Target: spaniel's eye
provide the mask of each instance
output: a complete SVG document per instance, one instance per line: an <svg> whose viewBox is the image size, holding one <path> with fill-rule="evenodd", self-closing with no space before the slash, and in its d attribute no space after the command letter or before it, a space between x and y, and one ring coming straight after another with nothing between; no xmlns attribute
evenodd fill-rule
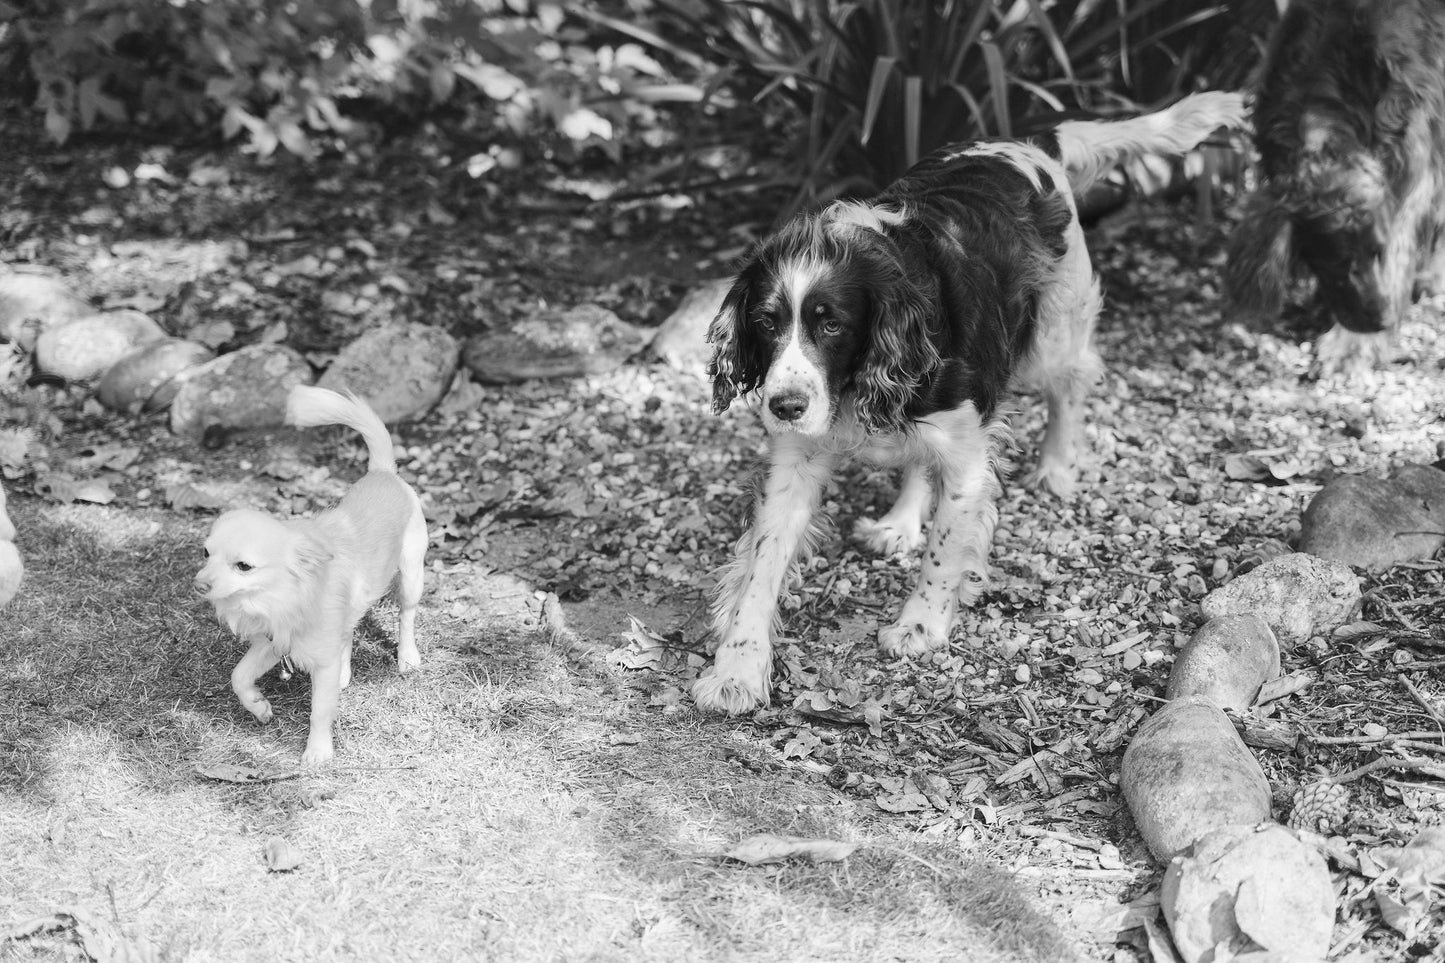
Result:
<svg viewBox="0 0 1445 963"><path fill-rule="evenodd" d="M838 320L830 318L823 323L821 327L822 332L826 335L835 336L841 333L843 329L842 325Z"/></svg>
<svg viewBox="0 0 1445 963"><path fill-rule="evenodd" d="M763 314L758 316L758 323L763 328L770 331L774 329L775 325L773 317L769 314Z"/></svg>
<svg viewBox="0 0 1445 963"><path fill-rule="evenodd" d="M238 561L233 565L237 570L243 573L251 571L254 566L247 562L243 561Z"/></svg>

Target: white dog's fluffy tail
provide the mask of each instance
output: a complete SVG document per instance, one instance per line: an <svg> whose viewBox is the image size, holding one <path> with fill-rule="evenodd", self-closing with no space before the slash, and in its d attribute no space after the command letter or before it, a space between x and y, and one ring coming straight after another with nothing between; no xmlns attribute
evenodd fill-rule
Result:
<svg viewBox="0 0 1445 963"><path fill-rule="evenodd" d="M382 421L365 402L349 391L344 395L328 389L313 386L297 385L291 389L287 399L285 422L300 427L311 427L336 424L345 425L360 433L368 447L369 457L368 471L396 473L396 468L392 440L388 430Z"/></svg>
<svg viewBox="0 0 1445 963"><path fill-rule="evenodd" d="M1187 96L1165 110L1124 120L1110 121L1065 121L1054 129L1062 162L1074 191L1081 191L1119 162L1146 154L1175 155L1190 151L1219 127L1237 128L1245 125L1246 111L1243 96L1236 92L1210 91Z"/></svg>

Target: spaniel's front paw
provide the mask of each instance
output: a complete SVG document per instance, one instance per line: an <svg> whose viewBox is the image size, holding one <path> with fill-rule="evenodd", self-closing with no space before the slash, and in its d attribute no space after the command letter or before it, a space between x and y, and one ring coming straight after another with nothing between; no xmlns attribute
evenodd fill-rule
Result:
<svg viewBox="0 0 1445 963"><path fill-rule="evenodd" d="M1074 466L1046 456L1041 458L1039 465L1032 471L1027 474L1024 480L1025 486L1031 490L1047 492L1064 499L1072 495L1076 488L1076 470Z"/></svg>
<svg viewBox="0 0 1445 963"><path fill-rule="evenodd" d="M320 738L313 736L308 738L307 744L301 759L303 766L309 767L322 765L331 761L334 756L333 744L330 737Z"/></svg>
<svg viewBox="0 0 1445 963"><path fill-rule="evenodd" d="M711 674L705 675L694 682L691 691L696 705L700 710L719 712L734 715L745 713L768 703L770 678L771 646L768 642L731 640L722 642L717 651Z"/></svg>
<svg viewBox="0 0 1445 963"><path fill-rule="evenodd" d="M901 525L886 516L880 519L859 519L854 526L854 536L867 547L879 554L887 556L898 553L910 553L920 549L924 542L921 524Z"/></svg>
<svg viewBox="0 0 1445 963"><path fill-rule="evenodd" d="M947 633L918 621L902 621L880 629L878 635L879 654L889 657L899 657L919 655L943 647L947 641Z"/></svg>
<svg viewBox="0 0 1445 963"><path fill-rule="evenodd" d="M240 699L241 705L257 719L261 724L269 724L273 718L273 711L269 702L258 692L252 697L242 695Z"/></svg>

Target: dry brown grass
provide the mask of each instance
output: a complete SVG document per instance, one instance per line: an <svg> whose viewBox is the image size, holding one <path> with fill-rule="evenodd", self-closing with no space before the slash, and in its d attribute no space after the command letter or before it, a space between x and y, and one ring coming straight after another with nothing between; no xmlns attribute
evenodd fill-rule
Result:
<svg viewBox="0 0 1445 963"><path fill-rule="evenodd" d="M892 835L855 802L780 768L726 725L701 722L689 712L665 715L581 649L549 644L537 627L537 600L524 584L461 567L433 572L420 629L426 666L415 678L396 676L390 639L367 627L358 635L355 682L344 696L336 765L282 780L242 785L203 779L195 768L218 762L289 769L300 757L309 692L305 677L264 680L278 719L263 729L234 704L227 673L241 651L188 592L206 520L149 510L47 506L23 498L12 503L30 568L25 592L5 614L0 723L0 836L8 853L0 882L0 935L35 917L71 911L135 942L145 940L166 960L968 960L1067 959L1072 953L1056 928L1026 903L1004 871L951 850ZM860 840L868 844L843 864L745 867L716 856L728 843L759 830ZM77 958L75 928L0 941L0 960ZM262 849L276 835L298 848L304 861L290 873L268 873Z"/></svg>

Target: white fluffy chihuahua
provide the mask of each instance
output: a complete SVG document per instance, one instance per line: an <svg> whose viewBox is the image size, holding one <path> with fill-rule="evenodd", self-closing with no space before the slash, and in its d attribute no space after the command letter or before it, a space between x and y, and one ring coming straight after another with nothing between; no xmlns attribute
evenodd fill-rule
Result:
<svg viewBox="0 0 1445 963"><path fill-rule="evenodd" d="M272 719L272 709L256 682L282 659L312 675L312 700L309 732L302 760L305 765L323 764L333 757L332 726L338 715L340 691L349 684L353 630L368 608L392 587L401 610L397 639L399 668L403 673L421 665L415 638L416 609L422 591L424 556L428 538L420 502L412 489L397 475L391 437L379 417L359 398L316 387L296 386L287 398L286 422L302 427L341 424L360 432L369 450L368 472L344 496L337 506L311 519L278 520L256 510L230 510L216 519L205 543L207 560L195 577L195 589L214 605L218 620L251 645L231 674L232 687L243 706L264 724Z"/></svg>

